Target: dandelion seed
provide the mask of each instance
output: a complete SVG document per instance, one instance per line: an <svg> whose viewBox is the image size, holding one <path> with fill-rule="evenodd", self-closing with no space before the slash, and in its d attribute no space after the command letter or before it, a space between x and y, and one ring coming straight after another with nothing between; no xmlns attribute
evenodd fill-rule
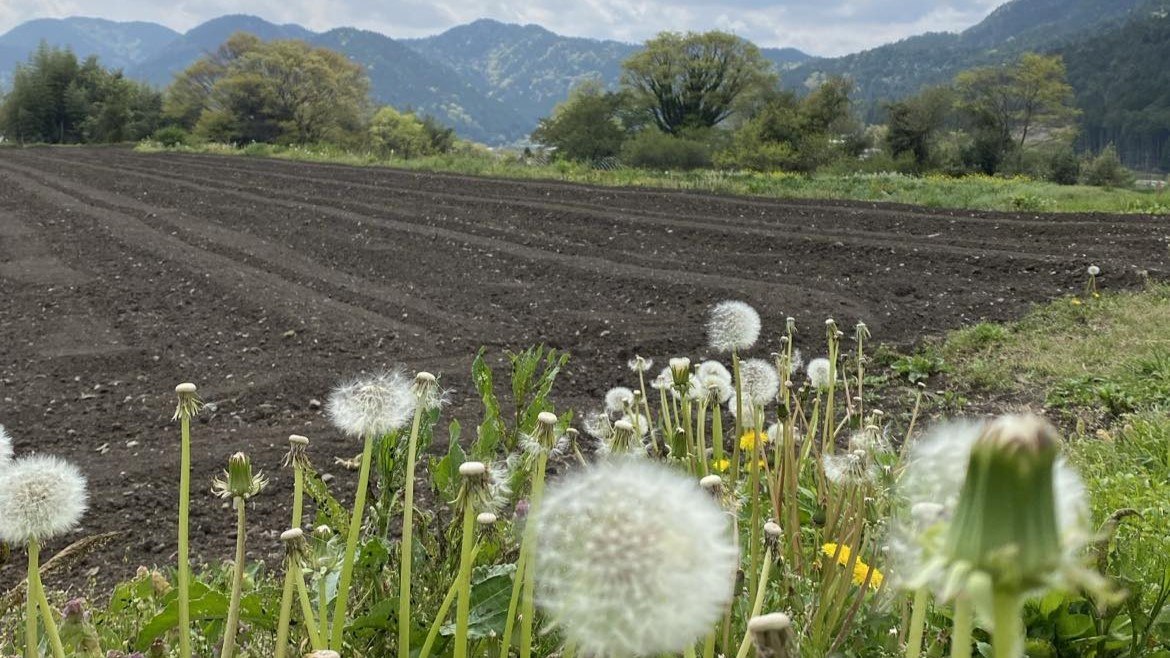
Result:
<svg viewBox="0 0 1170 658"><path fill-rule="evenodd" d="M662 466L643 460L617 461L566 477L550 487L537 519L536 581L541 605L569 642L576 645L583 654L603 657L676 653L710 630L731 597L738 558L725 513L695 482Z"/></svg>
<svg viewBox="0 0 1170 658"><path fill-rule="evenodd" d="M357 379L337 387L331 392L327 406L328 417L333 424L344 433L357 438L380 437L402 428L411 421L418 399L412 389L412 384L401 371L392 370Z"/></svg>
<svg viewBox="0 0 1170 658"><path fill-rule="evenodd" d="M710 347L717 352L743 351L751 348L757 342L761 329L761 320L759 314L748 304L738 301L724 301L713 307L710 312L707 325Z"/></svg>
<svg viewBox="0 0 1170 658"><path fill-rule="evenodd" d="M55 456L33 455L12 460L0 474L0 540L13 544L24 544L34 539L39 543L66 533L75 528L87 508L86 480L75 466Z"/></svg>
<svg viewBox="0 0 1170 658"><path fill-rule="evenodd" d="M831 370L828 358L816 358L809 362L806 372L813 387L818 390L823 390L828 388L830 383Z"/></svg>

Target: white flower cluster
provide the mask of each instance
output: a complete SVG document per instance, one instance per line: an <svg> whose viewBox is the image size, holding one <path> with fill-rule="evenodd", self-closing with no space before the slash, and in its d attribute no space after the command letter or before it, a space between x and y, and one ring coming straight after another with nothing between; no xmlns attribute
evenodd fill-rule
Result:
<svg viewBox="0 0 1170 658"><path fill-rule="evenodd" d="M335 388L328 398L327 411L330 421L344 433L357 438L380 437L403 427L411 421L418 400L412 388L412 382L401 371L391 370L356 379Z"/></svg>

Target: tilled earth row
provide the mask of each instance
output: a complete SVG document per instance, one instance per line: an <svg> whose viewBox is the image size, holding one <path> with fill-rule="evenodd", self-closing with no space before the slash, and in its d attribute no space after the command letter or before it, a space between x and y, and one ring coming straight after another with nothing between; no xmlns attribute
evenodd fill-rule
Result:
<svg viewBox="0 0 1170 658"><path fill-rule="evenodd" d="M83 566L102 581L128 576L138 564L168 564L173 558L179 429L172 421L174 384L193 380L211 405L195 428L193 537L196 555L213 561L230 555L233 515L209 493L210 482L235 450L246 450L272 477L272 490L255 501L254 556L272 556L287 513L289 480L278 466L290 432L311 437L313 457L348 497L355 476L333 465L333 457L352 457L361 447L329 427L319 406L333 384L360 372L395 366L440 373L454 400L449 413L471 428L479 418L467 371L479 346L500 363L505 351L543 343L574 355L554 396L561 407L585 410L610 386L630 381L625 361L637 353L663 361L673 355L707 356L703 324L708 306L727 297L748 301L760 311L767 326L758 354L774 352L787 315L796 317L806 351L816 353L828 316L846 327L865 320L876 340L900 344L979 320L1017 318L1029 305L1081 289L1089 263L1101 266L1105 288L1137 286L1142 270L1157 278L1166 270L1170 227L1155 217L1092 215L1009 215L852 203L789 202L662 191L607 188L206 156L154 155L104 148L0 150L0 421L14 436L18 453L34 450L59 454L80 463L90 481L92 504L81 532L122 531L124 538ZM17 567L0 567L0 589L18 579Z"/></svg>

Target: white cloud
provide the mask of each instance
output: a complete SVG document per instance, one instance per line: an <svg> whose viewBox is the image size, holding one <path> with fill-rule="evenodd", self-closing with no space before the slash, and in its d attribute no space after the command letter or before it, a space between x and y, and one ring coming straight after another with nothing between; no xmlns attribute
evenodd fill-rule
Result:
<svg viewBox="0 0 1170 658"><path fill-rule="evenodd" d="M454 25L485 17L509 22L536 23L561 34L640 42L663 30L704 30L715 28L729 30L767 47L794 46L815 54L840 55L928 31L956 31L972 25L1006 0L795 0L583 0L571 3L560 0L184 0L169 3L141 0L0 0L0 31L33 18L84 15L120 20L141 20L158 22L183 31L211 18L228 13L251 13L277 23L298 23L316 31L346 25L379 31L394 37L414 37L437 33Z"/></svg>

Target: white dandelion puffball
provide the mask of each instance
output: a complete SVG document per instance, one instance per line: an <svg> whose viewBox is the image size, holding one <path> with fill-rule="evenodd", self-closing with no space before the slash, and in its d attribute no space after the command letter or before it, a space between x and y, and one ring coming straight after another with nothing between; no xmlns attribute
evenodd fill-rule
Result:
<svg viewBox="0 0 1170 658"><path fill-rule="evenodd" d="M693 480L666 467L646 460L619 460L576 473L551 485L537 517L536 581L540 606L582 654L604 657L677 653L707 632L721 616L732 594L738 557L725 512Z"/></svg>
<svg viewBox="0 0 1170 658"><path fill-rule="evenodd" d="M605 394L605 407L607 412L617 414L623 413L627 405L632 404L633 400L633 393L631 389L624 387L613 387Z"/></svg>
<svg viewBox="0 0 1170 658"><path fill-rule="evenodd" d="M828 388L830 381L830 363L828 359L823 357L814 359L808 363L806 370L809 379L812 385L815 389L822 390Z"/></svg>
<svg viewBox="0 0 1170 658"><path fill-rule="evenodd" d="M741 362L740 367L741 388L745 399L750 399L761 407L777 397L781 381L779 375L773 364L763 359L749 359Z"/></svg>
<svg viewBox="0 0 1170 658"><path fill-rule="evenodd" d="M412 382L398 370L387 371L356 379L335 388L328 398L327 411L330 421L343 432L354 437L362 438L383 436L401 428L411 421L418 400L412 389Z"/></svg>
<svg viewBox="0 0 1170 658"><path fill-rule="evenodd" d="M710 312L707 325L710 347L714 350L720 352L740 351L750 349L758 340L761 329L761 319L756 310L746 303L738 301L724 301L713 307Z"/></svg>
<svg viewBox="0 0 1170 658"><path fill-rule="evenodd" d="M757 415L757 409L762 412L765 405L754 403L751 397L744 395L741 402L733 390L727 401L729 413L739 421L741 427L747 429L753 429L756 427ZM741 405L743 414L741 419L739 413Z"/></svg>
<svg viewBox="0 0 1170 658"><path fill-rule="evenodd" d="M48 455L34 455L14 460L0 472L0 540L13 544L22 544L34 539L39 542L67 533L76 527L87 507L86 481L78 469L67 461Z"/></svg>
<svg viewBox="0 0 1170 658"><path fill-rule="evenodd" d="M1100 268L1095 265L1090 265L1087 269L1088 275L1094 277L1100 275Z"/></svg>
<svg viewBox="0 0 1170 658"><path fill-rule="evenodd" d="M12 460L14 452L12 439L5 429L3 425L0 425L0 470L3 470Z"/></svg>

